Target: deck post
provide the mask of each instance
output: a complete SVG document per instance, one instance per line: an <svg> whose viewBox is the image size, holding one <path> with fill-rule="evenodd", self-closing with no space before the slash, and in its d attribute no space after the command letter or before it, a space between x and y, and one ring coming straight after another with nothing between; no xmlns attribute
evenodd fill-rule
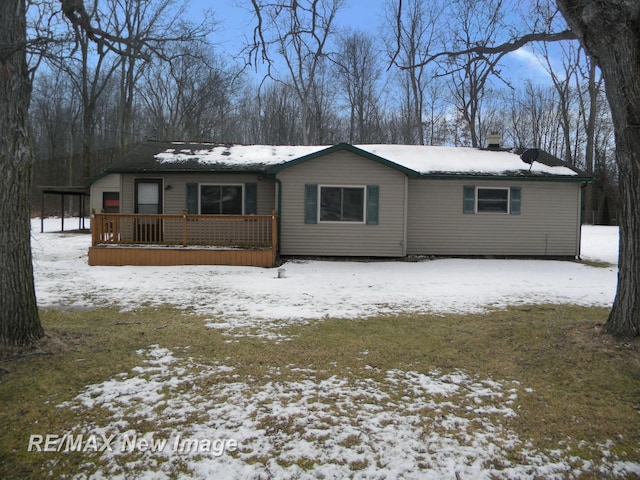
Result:
<svg viewBox="0 0 640 480"><path fill-rule="evenodd" d="M187 218L188 210L184 209L183 210L182 212L183 216L183 239L182 246L185 247L187 246Z"/></svg>
<svg viewBox="0 0 640 480"><path fill-rule="evenodd" d="M98 226L102 222L95 219L96 216L95 209L92 209L91 222L92 242L92 246L96 246L98 244L99 236L98 230Z"/></svg>

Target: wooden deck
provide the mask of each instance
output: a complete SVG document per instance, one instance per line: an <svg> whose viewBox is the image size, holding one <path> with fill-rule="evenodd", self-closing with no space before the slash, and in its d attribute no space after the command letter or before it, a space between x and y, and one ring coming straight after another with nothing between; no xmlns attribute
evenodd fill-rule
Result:
<svg viewBox="0 0 640 480"><path fill-rule="evenodd" d="M176 215L117 214L92 214L92 245L89 250L89 265L118 266L130 265L145 266L193 265L226 265L272 267L276 265L278 240L277 233L277 218L275 212L271 215L191 215L185 213Z"/></svg>

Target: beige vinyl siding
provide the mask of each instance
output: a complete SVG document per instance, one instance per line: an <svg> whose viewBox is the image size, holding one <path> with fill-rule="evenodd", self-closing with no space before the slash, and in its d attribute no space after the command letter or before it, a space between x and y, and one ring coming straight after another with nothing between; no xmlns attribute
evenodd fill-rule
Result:
<svg viewBox="0 0 640 480"><path fill-rule="evenodd" d="M579 216L580 184L565 182L473 180L447 180L409 179L409 190L407 254L460 255L520 255L543 256L579 256ZM466 184L478 187L521 187L521 215L493 213L463 214L463 188Z"/></svg>
<svg viewBox="0 0 640 480"><path fill-rule="evenodd" d="M257 214L264 215L271 214L275 209L275 184L273 180L263 179L259 180L256 174L221 174L199 173L169 174L155 175L151 174L123 174L121 201L121 213L134 213L135 192L134 194L135 179L142 178L162 178L164 183L163 200L163 214L180 214L186 207L186 183L228 185L239 185L247 183L257 183Z"/></svg>
<svg viewBox="0 0 640 480"><path fill-rule="evenodd" d="M121 192L121 174L110 174L97 180L91 184L90 191L90 211L101 212L103 208L103 192Z"/></svg>
<svg viewBox="0 0 640 480"><path fill-rule="evenodd" d="M396 257L404 255L405 191L405 174L347 151L338 151L285 169L277 175L282 187L281 208L280 216L281 220L281 255L356 256ZM306 224L304 211L305 201L305 184L340 186L356 186L379 185L378 225L356 224L348 222Z"/></svg>

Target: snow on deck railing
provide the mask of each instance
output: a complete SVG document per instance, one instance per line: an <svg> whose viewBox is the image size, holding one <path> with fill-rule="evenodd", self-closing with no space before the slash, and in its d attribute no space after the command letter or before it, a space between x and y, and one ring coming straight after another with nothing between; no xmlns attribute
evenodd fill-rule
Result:
<svg viewBox="0 0 640 480"><path fill-rule="evenodd" d="M255 247L277 247L277 217L275 212L271 215L197 215L187 214L185 210L182 214L116 214L94 213L91 221L92 237L92 246L105 245L158 245L197 246L229 246L250 248Z"/></svg>

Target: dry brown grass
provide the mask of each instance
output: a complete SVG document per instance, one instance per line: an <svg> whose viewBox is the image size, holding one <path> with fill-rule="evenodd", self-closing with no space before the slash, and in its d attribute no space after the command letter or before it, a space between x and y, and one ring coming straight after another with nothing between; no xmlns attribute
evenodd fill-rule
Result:
<svg viewBox="0 0 640 480"><path fill-rule="evenodd" d="M331 319L286 328L281 332L291 339L282 343L254 336L239 337L231 342L217 330L204 328L204 319L167 308L124 313L109 309L77 312L42 311L42 318L48 336L32 348L7 350L0 354L0 423L5 433L0 438L0 478L41 478L51 470L55 475L76 473L84 459L79 453L45 463L40 455L26 452L29 433L66 432L79 422L78 412L55 407L74 398L86 385L102 382L123 372L129 372L141 361L136 351L157 344L173 351L176 356L191 356L203 364L225 364L233 367L238 375L260 385L277 371L279 381L296 381L309 376L298 369L309 371L319 380L335 375L355 379L367 378L382 379L388 370L399 369L421 372L461 370L474 377L518 382L533 393L518 398L518 416L508 420L507 426L537 449L548 451L562 445L596 462L601 454L592 447L614 439L613 453L627 461L640 462L640 341L621 343L599 333L600 324L606 319L606 309L548 305L519 307L477 315L411 315L350 320ZM295 428L275 421L269 428ZM82 413L100 419L100 409ZM208 378L199 387L206 388L216 379ZM584 441L591 445L591 450L583 450Z"/></svg>

